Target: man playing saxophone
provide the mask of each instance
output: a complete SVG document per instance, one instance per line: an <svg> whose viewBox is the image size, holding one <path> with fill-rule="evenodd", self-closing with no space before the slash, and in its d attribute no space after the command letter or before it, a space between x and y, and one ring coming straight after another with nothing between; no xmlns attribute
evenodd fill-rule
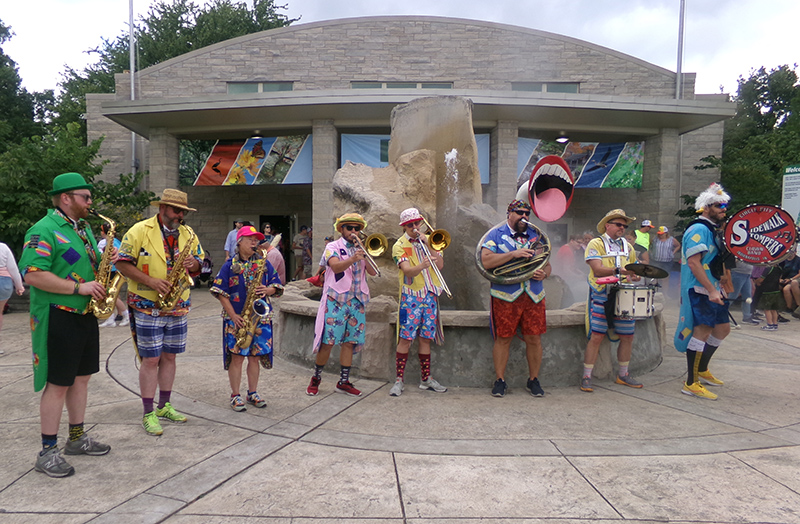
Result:
<svg viewBox="0 0 800 524"><path fill-rule="evenodd" d="M247 376L248 386L246 401L257 408L266 408L266 403L257 392L260 371L259 363L266 369L271 369L273 358L271 312L266 303L257 303L264 297L283 295L283 286L277 273L266 257L266 246L258 250L258 243L266 238L252 226L244 226L238 231L236 247L233 256L225 262L215 279L210 291L220 302L223 308L223 344L224 366L228 373L232 393L230 401L231 408L237 412L246 410L245 401L240 394L240 390L243 361L247 358ZM256 311L259 307L263 308L260 316Z"/></svg>
<svg viewBox="0 0 800 524"><path fill-rule="evenodd" d="M165 189L160 200L150 203L159 207L158 215L139 222L127 232L122 242L117 268L129 281L128 300L131 328L137 353L141 361L139 380L144 414L142 423L147 434L157 436L163 432L159 419L180 423L186 422L187 418L172 407L170 399L176 371L176 355L185 351L187 335L187 315L191 306L188 285L191 275L198 275L204 253L194 232L182 223L185 213L196 210L187 206L187 193L172 189ZM159 391L158 403L154 404L157 386Z"/></svg>
<svg viewBox="0 0 800 524"><path fill-rule="evenodd" d="M493 361L497 378L492 389L492 396L503 397L506 392L505 371L509 356L510 344L519 326L526 345L526 355L529 371L526 388L533 397L541 397L545 395L538 381L538 375L542 360L541 336L546 330L545 295L542 280L550 275L551 267L548 261L542 268L536 269L528 280L515 284L491 283L491 309L492 331L494 337ZM522 221L530 218L531 207L523 201L513 200L507 208L507 221L489 232L481 249L481 262L486 269L493 269L516 260L532 258L539 254L534 247L539 239L539 234Z"/></svg>

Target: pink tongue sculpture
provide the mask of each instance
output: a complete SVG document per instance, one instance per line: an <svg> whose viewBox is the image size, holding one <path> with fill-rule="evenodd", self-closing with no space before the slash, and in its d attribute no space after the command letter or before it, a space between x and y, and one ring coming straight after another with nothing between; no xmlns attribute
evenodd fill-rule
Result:
<svg viewBox="0 0 800 524"><path fill-rule="evenodd" d="M551 188L534 195L534 211L537 217L543 221L548 222L552 222L558 219L565 214L568 204L564 194L560 189Z"/></svg>

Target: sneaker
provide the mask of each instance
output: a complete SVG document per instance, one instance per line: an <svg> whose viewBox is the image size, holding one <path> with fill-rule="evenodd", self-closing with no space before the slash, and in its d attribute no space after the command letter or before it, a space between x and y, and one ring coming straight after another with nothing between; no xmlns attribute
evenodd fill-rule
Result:
<svg viewBox="0 0 800 524"><path fill-rule="evenodd" d="M684 385L681 391L682 393L687 395L710 400L716 400L718 396L715 394L709 391L702 385L698 382L691 385L685 384Z"/></svg>
<svg viewBox="0 0 800 524"><path fill-rule="evenodd" d="M757 320L764 320L765 317L764 317L763 313L759 312L760 311L755 311L752 313L752 317Z"/></svg>
<svg viewBox="0 0 800 524"><path fill-rule="evenodd" d="M768 331L777 331L778 327L777 324L768 324L764 326L761 326L761 330Z"/></svg>
<svg viewBox="0 0 800 524"><path fill-rule="evenodd" d="M732 325L732 329L737 330L741 330L742 328L743 327L739 324L734 322Z"/></svg>
<svg viewBox="0 0 800 524"><path fill-rule="evenodd" d="M247 395L247 403L252 405L258 408L265 408L267 405L266 401L265 401L259 396L257 392L252 393Z"/></svg>
<svg viewBox="0 0 800 524"><path fill-rule="evenodd" d="M713 376L710 371L704 371L702 372L698 372L698 377L700 381L706 384L714 386L721 386L725 383L723 381Z"/></svg>
<svg viewBox="0 0 800 524"><path fill-rule="evenodd" d="M593 392L593 389L590 377L582 377L581 380L580 386L580 390L586 392Z"/></svg>
<svg viewBox="0 0 800 524"><path fill-rule="evenodd" d="M144 415L143 419L142 424L147 434L154 436L159 436L163 434L163 430L158 420L155 410Z"/></svg>
<svg viewBox="0 0 800 524"><path fill-rule="evenodd" d="M123 317L119 324L117 325L120 327L128 326L130 324L130 320L129 315L125 314L127 315L123 315Z"/></svg>
<svg viewBox="0 0 800 524"><path fill-rule="evenodd" d="M335 391L346 394L350 396L357 396L355 397L361 396L361 391L354 387L351 382L348 381L343 383L342 382L338 382L335 387Z"/></svg>
<svg viewBox="0 0 800 524"><path fill-rule="evenodd" d="M319 391L319 386L321 382L321 377L312 376L309 386L307 387L306 394L310 396L316 396Z"/></svg>
<svg viewBox="0 0 800 524"><path fill-rule="evenodd" d="M75 455L84 454L92 456L98 456L107 454L110 450L110 446L99 442L84 433L80 438L74 441L67 441L63 452L67 455Z"/></svg>
<svg viewBox="0 0 800 524"><path fill-rule="evenodd" d="M532 396L537 397L544 397L544 392L539 383L538 378L534 378L533 380L529 379L527 383L526 387Z"/></svg>
<svg viewBox="0 0 800 524"><path fill-rule="evenodd" d="M119 314L118 313L115 317L115 321L119 322L120 321L123 319L123 315Z"/></svg>
<svg viewBox="0 0 800 524"><path fill-rule="evenodd" d="M115 319L113 316L111 316L103 322L99 324L99 327L103 328L104 327L114 327L116 326Z"/></svg>
<svg viewBox="0 0 800 524"><path fill-rule="evenodd" d="M629 373L623 376L622 375L618 375L615 381L617 384L624 385L634 388L643 388L642 384L632 378Z"/></svg>
<svg viewBox="0 0 800 524"><path fill-rule="evenodd" d="M397 378L389 393L390 396L399 397L404 390L404 382L402 378Z"/></svg>
<svg viewBox="0 0 800 524"><path fill-rule="evenodd" d="M37 454L34 470L42 472L51 477L58 478L66 477L74 474L74 469L62 456L56 445Z"/></svg>
<svg viewBox="0 0 800 524"><path fill-rule="evenodd" d="M504 397L507 391L507 385L503 379L499 378L495 382L491 394L495 397Z"/></svg>
<svg viewBox="0 0 800 524"><path fill-rule="evenodd" d="M755 318L751 317L752 318L744 319L742 320L742 324L747 325L759 325L761 321Z"/></svg>
<svg viewBox="0 0 800 524"><path fill-rule="evenodd" d="M447 388L442 385L435 380L431 377L427 378L429 379L420 382L419 388L423 390L431 390L439 393L446 392Z"/></svg>
<svg viewBox="0 0 800 524"><path fill-rule="evenodd" d="M791 314L792 316L798 319L800 319L800 307L797 307Z"/></svg>
<svg viewBox="0 0 800 524"><path fill-rule="evenodd" d="M154 411L159 419L168 420L175 423L184 423L188 421L187 417L182 414L178 412L173 408L169 402L166 402L163 408L158 408Z"/></svg>
<svg viewBox="0 0 800 524"><path fill-rule="evenodd" d="M783 315L778 314L777 316L778 318L778 322L781 323L786 323L791 321L789 319L782 316Z"/></svg>
<svg viewBox="0 0 800 524"><path fill-rule="evenodd" d="M240 394L230 398L230 406L234 411L239 412L246 411L245 403Z"/></svg>

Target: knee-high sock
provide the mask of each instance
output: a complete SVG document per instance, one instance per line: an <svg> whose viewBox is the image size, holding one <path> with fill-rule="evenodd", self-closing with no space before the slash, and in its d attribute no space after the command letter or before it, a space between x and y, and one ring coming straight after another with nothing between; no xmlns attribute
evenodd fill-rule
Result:
<svg viewBox="0 0 800 524"><path fill-rule="evenodd" d="M699 363L698 371L703 372L708 371L708 365L714 353L718 348L718 346L713 346L707 343L704 348Z"/></svg>
<svg viewBox="0 0 800 524"><path fill-rule="evenodd" d="M404 378L404 372L408 357L408 353L404 353L396 352L396 376L399 380Z"/></svg>
<svg viewBox="0 0 800 524"><path fill-rule="evenodd" d="M686 383L687 385L691 385L698 381L697 374L699 363L702 356L701 352L698 356L698 352L690 350L686 350L687 362L687 367L688 371Z"/></svg>
<svg viewBox="0 0 800 524"><path fill-rule="evenodd" d="M431 356L430 354L424 355L420 354L419 357L420 364L421 376L422 381L426 381L430 376L430 368Z"/></svg>

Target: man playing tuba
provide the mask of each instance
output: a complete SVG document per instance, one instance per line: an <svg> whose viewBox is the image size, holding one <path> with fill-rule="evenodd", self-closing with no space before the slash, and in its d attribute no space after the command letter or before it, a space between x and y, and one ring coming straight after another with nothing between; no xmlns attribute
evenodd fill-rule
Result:
<svg viewBox="0 0 800 524"><path fill-rule="evenodd" d="M130 321L136 349L141 362L139 378L144 414L142 423L147 434L157 436L163 434L159 419L180 423L186 422L187 418L175 410L169 402L176 371L176 355L185 351L187 332L187 316L191 305L189 289L174 298L174 307L161 309L160 305L176 286L182 286L189 276L199 274L204 253L193 231L182 223L185 214L196 209L188 207L186 193L172 189L165 189L160 200L150 202L159 208L158 215L134 224L123 239L116 269L129 280L128 303L131 314ZM158 386L160 399L155 405L155 393Z"/></svg>
<svg viewBox="0 0 800 524"><path fill-rule="evenodd" d="M493 344L493 361L497 378L492 389L492 396L503 397L508 389L504 379L511 341L519 326L526 345L526 355L530 374L525 388L535 397L541 397L545 395L537 379L542 359L541 334L546 333L545 293L542 280L550 275L551 267L549 262L533 271L529 279L515 284L491 282L491 309ZM534 247L539 239L539 233L528 227L524 221L530 218L531 208L525 201L513 200L507 208L507 221L489 232L481 248L481 262L485 269L493 269L520 259L531 259L539 254Z"/></svg>
<svg viewBox="0 0 800 524"><path fill-rule="evenodd" d="M248 387L246 402L258 408L266 408L266 403L257 392L260 371L258 363L271 370L273 358L271 313L267 310L263 316L255 312L256 300L268 296L280 296L283 292L283 286L273 266L264 258L266 246L257 251L258 242L266 238L252 226L244 226L238 231L236 246L233 257L225 262L214 281L210 291L220 302L223 308L223 342L224 366L227 370L232 392L230 402L231 408L237 412L246 410L245 401L240 394L241 378L243 363L246 356ZM249 345L239 343L237 335L243 329L250 333Z"/></svg>

